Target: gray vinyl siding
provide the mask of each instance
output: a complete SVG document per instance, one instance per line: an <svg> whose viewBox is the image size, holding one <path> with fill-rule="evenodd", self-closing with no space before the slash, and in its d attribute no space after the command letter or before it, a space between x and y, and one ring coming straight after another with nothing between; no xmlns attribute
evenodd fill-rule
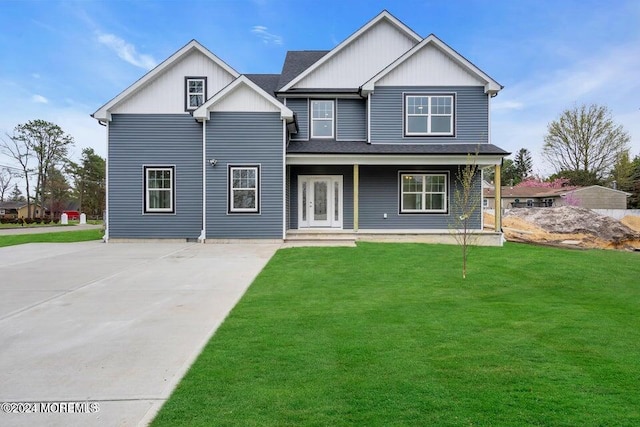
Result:
<svg viewBox="0 0 640 427"><path fill-rule="evenodd" d="M458 87L376 87L371 99L371 143L470 143L475 144L488 142L488 97L484 92L484 88L479 86L462 86ZM421 137L404 137L404 93L439 93L454 93L456 106L454 120L455 136Z"/></svg>
<svg viewBox="0 0 640 427"><path fill-rule="evenodd" d="M345 141L366 141L366 101L363 99L337 99L337 139Z"/></svg>
<svg viewBox="0 0 640 427"><path fill-rule="evenodd" d="M294 112L296 116L299 129L297 135L292 135L291 139L300 140L309 140L309 106L307 98L286 98L286 105L290 110Z"/></svg>
<svg viewBox="0 0 640 427"><path fill-rule="evenodd" d="M343 229L353 229L353 166L319 166L290 166L289 201L289 219L288 229L298 229L298 175L343 175Z"/></svg>
<svg viewBox="0 0 640 427"><path fill-rule="evenodd" d="M152 115L134 114L130 115L114 114L109 126L108 163L109 185L109 210L108 217L109 237L114 238L198 238L202 227L202 125L198 123L188 114ZM143 168L144 166L175 165L175 214L144 214L144 175Z"/></svg>
<svg viewBox="0 0 640 427"><path fill-rule="evenodd" d="M361 165L359 183L359 229L430 229L445 230L450 228L453 224L453 217L456 213L453 208L453 190L459 185L456 178L458 167L418 166L369 166ZM420 214L399 214L400 196L399 171L449 172L448 190L448 213ZM479 205L472 218L472 228L480 229L481 225L481 206ZM474 191L478 196L478 200L481 200L481 180L479 172L474 182ZM383 218L386 212L387 218Z"/></svg>
<svg viewBox="0 0 640 427"><path fill-rule="evenodd" d="M367 129L366 120L366 101L363 99L336 99L336 139L346 141L365 141ZM291 137L292 140L309 140L310 136L309 131L309 98L287 98L286 104L296 115L299 129L297 134Z"/></svg>
<svg viewBox="0 0 640 427"><path fill-rule="evenodd" d="M283 215L283 129L279 113L225 112L212 112L206 128L206 147L207 159L217 159L217 165L207 167L207 238L257 239L261 238L282 239ZM260 165L260 213L228 213L228 165Z"/></svg>

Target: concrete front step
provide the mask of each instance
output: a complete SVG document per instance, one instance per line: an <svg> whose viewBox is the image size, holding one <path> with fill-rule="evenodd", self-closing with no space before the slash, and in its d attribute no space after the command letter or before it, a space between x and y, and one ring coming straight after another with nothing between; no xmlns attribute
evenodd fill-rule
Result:
<svg viewBox="0 0 640 427"><path fill-rule="evenodd" d="M328 234L297 234L293 235L287 234L285 241L355 241L356 239L354 235Z"/></svg>
<svg viewBox="0 0 640 427"><path fill-rule="evenodd" d="M310 232L288 232L286 236L285 243L285 247L312 246L355 246L356 236L352 233L332 233Z"/></svg>

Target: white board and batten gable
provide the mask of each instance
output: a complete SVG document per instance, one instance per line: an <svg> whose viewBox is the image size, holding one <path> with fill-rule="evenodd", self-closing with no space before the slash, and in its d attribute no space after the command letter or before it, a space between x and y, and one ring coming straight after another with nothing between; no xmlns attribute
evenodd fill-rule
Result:
<svg viewBox="0 0 640 427"><path fill-rule="evenodd" d="M421 41L421 37L386 11L384 11L337 46L321 59L283 87L280 91L286 91L290 89L325 88L337 89L356 88Z"/></svg>
<svg viewBox="0 0 640 427"><path fill-rule="evenodd" d="M501 90L502 86L465 58L452 49L434 35L430 35L421 42L391 63L384 69L362 85L362 90L365 94L373 91L375 86L484 86L485 93L494 94Z"/></svg>
<svg viewBox="0 0 640 427"><path fill-rule="evenodd" d="M111 120L111 114L190 114L185 111L186 93L186 77L206 77L206 96L210 97L228 85L240 74L225 63L195 40L193 40L95 112L92 116L98 120L107 121Z"/></svg>
<svg viewBox="0 0 640 427"><path fill-rule="evenodd" d="M282 119L289 121L293 121L293 112L283 104L271 96L244 75L242 75L217 93L197 109L193 113L194 118L201 121L208 120L210 112L279 112Z"/></svg>

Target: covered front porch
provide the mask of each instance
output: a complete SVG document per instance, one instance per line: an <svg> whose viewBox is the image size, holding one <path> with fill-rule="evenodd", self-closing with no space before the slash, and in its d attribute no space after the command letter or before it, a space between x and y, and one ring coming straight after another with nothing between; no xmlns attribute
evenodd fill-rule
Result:
<svg viewBox="0 0 640 427"><path fill-rule="evenodd" d="M453 193L457 187L457 176L460 166L472 161L481 168L495 168L496 176L500 176L501 156L397 156L366 155L354 156L343 155L287 154L285 238L286 242L311 242L396 241L434 243L455 243L456 230L452 226L456 208L453 204ZM472 231L476 245L502 246L501 215L496 215L493 231L484 231L481 204L481 174L479 174L473 186L479 197L478 209L474 212ZM417 184L428 190L410 191Z"/></svg>

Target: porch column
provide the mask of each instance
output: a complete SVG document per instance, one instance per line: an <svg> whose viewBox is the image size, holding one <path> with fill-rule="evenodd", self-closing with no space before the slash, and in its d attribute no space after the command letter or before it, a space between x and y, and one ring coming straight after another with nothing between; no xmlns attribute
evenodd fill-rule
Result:
<svg viewBox="0 0 640 427"><path fill-rule="evenodd" d="M354 202L353 211L354 216L353 221L353 226L354 232L357 232L359 227L359 169L359 165L354 163L353 168L353 204Z"/></svg>
<svg viewBox="0 0 640 427"><path fill-rule="evenodd" d="M501 165L496 164L495 167L494 179L495 191L494 207L495 215L495 231L500 233L501 227L501 215L502 211L501 202Z"/></svg>

